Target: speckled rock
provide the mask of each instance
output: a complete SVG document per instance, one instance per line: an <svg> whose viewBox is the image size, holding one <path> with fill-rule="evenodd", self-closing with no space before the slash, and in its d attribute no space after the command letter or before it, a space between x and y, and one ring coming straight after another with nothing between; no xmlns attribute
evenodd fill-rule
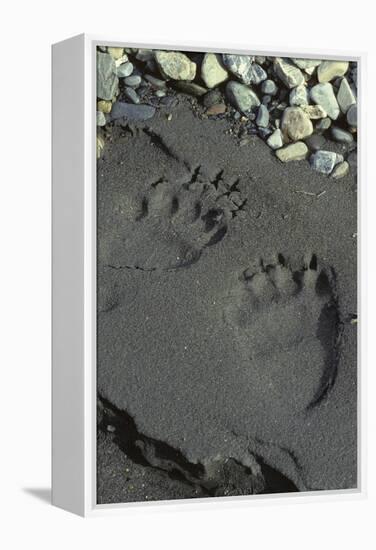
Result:
<svg viewBox="0 0 376 550"><path fill-rule="evenodd" d="M334 169L331 175L331 177L335 179L339 179L345 177L349 172L350 167L349 166L348 162L344 161L344 162L339 163Z"/></svg>
<svg viewBox="0 0 376 550"><path fill-rule="evenodd" d="M313 126L311 121L305 112L299 107L287 107L283 113L281 124L281 130L283 134L287 140L298 141L305 138L312 134L313 130Z"/></svg>
<svg viewBox="0 0 376 550"><path fill-rule="evenodd" d="M141 78L139 75L133 75L128 77L127 76L124 80L124 83L125 85L133 88L137 88L141 83L142 79Z"/></svg>
<svg viewBox="0 0 376 550"><path fill-rule="evenodd" d="M300 85L304 83L304 77L300 69L293 64L289 60L277 57L274 61L273 66L275 72L280 79L285 85L287 87L291 89Z"/></svg>
<svg viewBox="0 0 376 550"><path fill-rule="evenodd" d="M356 98L346 78L342 78L340 86L337 95L337 101L342 112L346 114L349 109L352 105L356 103Z"/></svg>
<svg viewBox="0 0 376 550"><path fill-rule="evenodd" d="M203 60L201 67L201 76L207 88L213 88L217 86L223 82L228 79L228 74L227 70L223 66L221 58L218 54L212 53L206 53Z"/></svg>
<svg viewBox="0 0 376 550"><path fill-rule="evenodd" d="M302 160L307 157L308 149L304 142L298 142L293 144L289 145L277 150L275 154L276 154L277 158L282 162L286 162Z"/></svg>
<svg viewBox="0 0 376 550"><path fill-rule="evenodd" d="M226 67L230 72L236 76L246 84L250 84L250 77L249 73L254 57L248 55L226 54L222 55L223 62Z"/></svg>
<svg viewBox="0 0 376 550"><path fill-rule="evenodd" d="M107 53L97 52L97 97L106 100L110 100L114 98L117 93L118 87L118 78L116 74L116 67L114 59Z"/></svg>
<svg viewBox="0 0 376 550"><path fill-rule="evenodd" d="M250 83L252 83L258 85L267 79L267 74L265 70L258 64L256 63L252 63L249 72Z"/></svg>
<svg viewBox="0 0 376 550"><path fill-rule="evenodd" d="M302 84L292 89L289 96L289 102L291 106L298 106L307 105L308 103L308 94L306 86Z"/></svg>
<svg viewBox="0 0 376 550"><path fill-rule="evenodd" d="M330 118L327 117L320 120L316 123L315 129L320 132L322 132L328 130L330 127L332 122Z"/></svg>
<svg viewBox="0 0 376 550"><path fill-rule="evenodd" d="M327 117L327 114L323 107L319 105L304 105L300 108L308 115L308 117L312 120L322 119Z"/></svg>
<svg viewBox="0 0 376 550"><path fill-rule="evenodd" d="M180 52L168 51L157 51L155 54L155 58L159 68L164 77L168 79L179 80L186 80L190 81L194 79L196 74L196 64L190 60L188 56Z"/></svg>
<svg viewBox="0 0 376 550"><path fill-rule="evenodd" d="M321 106L332 120L336 120L338 118L340 111L337 100L334 93L332 85L329 83L319 83L311 88L310 94L313 102Z"/></svg>
<svg viewBox="0 0 376 550"><path fill-rule="evenodd" d="M339 61L323 61L319 66L317 70L317 74L318 80L321 83L329 82L335 78L342 76L347 72L349 66L349 62Z"/></svg>
<svg viewBox="0 0 376 550"><path fill-rule="evenodd" d="M337 161L337 156L335 152L319 150L313 154L310 158L310 163L313 169L319 172L327 175L331 173Z"/></svg>
<svg viewBox="0 0 376 550"><path fill-rule="evenodd" d="M256 94L247 86L238 82L234 81L229 81L226 87L226 94L229 100L234 107L238 110L242 112L246 112L251 110L260 105L260 102Z"/></svg>

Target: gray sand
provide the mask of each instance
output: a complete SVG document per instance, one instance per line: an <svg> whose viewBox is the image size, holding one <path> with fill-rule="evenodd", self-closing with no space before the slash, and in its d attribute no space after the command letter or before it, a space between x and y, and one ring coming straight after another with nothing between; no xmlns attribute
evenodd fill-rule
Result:
<svg viewBox="0 0 376 550"><path fill-rule="evenodd" d="M261 464L278 472L301 490L324 490L356 487L356 325L350 322L356 311L356 186L353 174L337 182L313 171L305 162L281 164L257 136L240 148L234 137L227 135L228 121L198 119L185 101L181 101L169 122L161 112L145 124L124 132L118 129L98 165L98 393L116 416L131 419L138 434L140 452L151 469L175 471L192 485L183 494L166 483L165 494L160 487L153 498L180 498L184 496L202 496L200 488L221 485L220 477L227 460L243 468L252 480L243 492L257 492L257 480L263 477ZM114 501L109 487L102 478L98 495L101 502ZM106 445L98 446L98 477L105 476L103 467ZM121 422L110 445L127 437ZM112 472L118 470L114 453Z"/></svg>

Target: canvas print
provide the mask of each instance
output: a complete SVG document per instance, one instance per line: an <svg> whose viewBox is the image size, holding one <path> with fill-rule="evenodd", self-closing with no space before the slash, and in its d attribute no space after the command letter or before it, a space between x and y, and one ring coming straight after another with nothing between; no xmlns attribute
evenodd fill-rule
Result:
<svg viewBox="0 0 376 550"><path fill-rule="evenodd" d="M357 63L350 60L293 58L231 53L112 47L103 43L97 47L97 498L99 504L353 489L357 484Z"/></svg>

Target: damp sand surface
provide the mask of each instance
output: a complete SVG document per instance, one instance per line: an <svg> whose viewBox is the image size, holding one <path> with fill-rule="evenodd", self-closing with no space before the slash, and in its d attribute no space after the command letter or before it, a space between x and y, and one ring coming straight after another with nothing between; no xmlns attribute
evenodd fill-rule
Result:
<svg viewBox="0 0 376 550"><path fill-rule="evenodd" d="M282 164L257 136L242 147L228 132L231 124L224 120L199 120L187 101L181 100L169 121L162 111L144 124L115 128L97 170L98 232L98 391L101 410L98 437L98 502L159 500L220 494L343 489L356 487L356 305L356 183L353 173L338 181L314 172L305 161ZM106 431L110 422L116 426L113 432ZM124 475L124 460L129 462Z"/></svg>

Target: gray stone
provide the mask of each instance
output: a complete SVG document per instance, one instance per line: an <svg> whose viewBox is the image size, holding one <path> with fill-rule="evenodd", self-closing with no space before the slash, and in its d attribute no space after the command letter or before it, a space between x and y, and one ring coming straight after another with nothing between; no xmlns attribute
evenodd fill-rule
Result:
<svg viewBox="0 0 376 550"><path fill-rule="evenodd" d="M265 94L271 95L272 96L276 94L278 90L277 86L276 85L273 80L268 79L264 81L263 82L261 86L261 91Z"/></svg>
<svg viewBox="0 0 376 550"><path fill-rule="evenodd" d="M291 106L297 106L308 105L308 94L306 86L302 84L292 89L289 96L289 102Z"/></svg>
<svg viewBox="0 0 376 550"><path fill-rule="evenodd" d="M147 74L144 75L145 80L151 84L155 89L166 89L166 82L151 75Z"/></svg>
<svg viewBox="0 0 376 550"><path fill-rule="evenodd" d="M289 107L284 110L281 122L281 129L283 134L288 140L297 141L305 138L312 134L313 130L313 126L311 121L309 118L300 107Z"/></svg>
<svg viewBox="0 0 376 550"><path fill-rule="evenodd" d="M329 83L320 83L312 87L310 94L313 102L321 106L332 120L336 120L338 118L340 111L333 89L332 85Z"/></svg>
<svg viewBox="0 0 376 550"><path fill-rule="evenodd" d="M334 169L331 176L335 179L339 179L346 176L349 172L349 167L350 169L348 162L344 161L344 162L339 163Z"/></svg>
<svg viewBox="0 0 376 550"><path fill-rule="evenodd" d="M269 122L269 113L267 107L264 105L260 105L258 111L257 117L256 119L256 123L259 127L263 127L265 128L268 126Z"/></svg>
<svg viewBox="0 0 376 550"><path fill-rule="evenodd" d="M168 51L157 51L155 54L155 58L162 75L169 79L178 80L186 80L190 81L194 79L196 75L196 64L190 60L188 56L180 52Z"/></svg>
<svg viewBox="0 0 376 550"><path fill-rule="evenodd" d="M305 142L309 149L314 152L324 148L326 143L326 140L324 136L320 134L313 134L306 139L305 138Z"/></svg>
<svg viewBox="0 0 376 550"><path fill-rule="evenodd" d="M321 64L321 60L309 59L291 58L291 60L295 65L301 69L306 71L308 69L313 69L319 65Z"/></svg>
<svg viewBox="0 0 376 550"><path fill-rule="evenodd" d="M349 109L352 105L356 103L356 99L354 94L346 78L342 78L340 86L337 95L337 99L340 109L345 115Z"/></svg>
<svg viewBox="0 0 376 550"><path fill-rule="evenodd" d="M352 80L356 88L357 88L358 73L357 68L357 64L355 67L351 69L350 74Z"/></svg>
<svg viewBox="0 0 376 550"><path fill-rule="evenodd" d="M347 158L347 162L348 162L352 171L356 173L357 169L357 154L356 150L350 153Z"/></svg>
<svg viewBox="0 0 376 550"><path fill-rule="evenodd" d="M137 88L141 83L142 78L138 75L131 75L133 76L126 77L124 80L124 84L133 88Z"/></svg>
<svg viewBox="0 0 376 550"><path fill-rule="evenodd" d="M298 142L293 144L286 146L280 149L276 150L276 155L281 162L299 161L305 159L308 152L307 146L302 142Z"/></svg>
<svg viewBox="0 0 376 550"><path fill-rule="evenodd" d="M331 134L333 139L338 142L343 143L347 143L345 144L352 143L354 140L353 135L349 132L338 127L332 125L331 130Z"/></svg>
<svg viewBox="0 0 376 550"><path fill-rule="evenodd" d="M138 95L134 89L130 87L126 87L124 90L124 94L131 102L135 104L139 104L140 103L140 99Z"/></svg>
<svg viewBox="0 0 376 550"><path fill-rule="evenodd" d="M166 95L166 91L162 90L156 90L155 92L155 96L161 98L161 97L165 97Z"/></svg>
<svg viewBox="0 0 376 550"><path fill-rule="evenodd" d="M246 84L248 84L251 82L250 77L250 71L251 67L254 57L247 55L223 54L222 57L224 64L230 72L231 72L240 79Z"/></svg>
<svg viewBox="0 0 376 550"><path fill-rule="evenodd" d="M329 82L335 78L342 76L347 72L349 66L349 62L339 61L323 61L319 66L317 70L317 75L319 83L324 83Z"/></svg>
<svg viewBox="0 0 376 550"><path fill-rule="evenodd" d="M204 95L203 99L203 103L205 107L209 108L214 105L221 103L222 103L222 95L220 91L218 90L212 90L210 91Z"/></svg>
<svg viewBox="0 0 376 550"><path fill-rule="evenodd" d="M260 105L260 102L256 94L250 88L245 85L235 81L229 81L226 87L226 94L229 100L234 107L238 110L242 112L246 112L251 110Z"/></svg>
<svg viewBox="0 0 376 550"><path fill-rule="evenodd" d="M259 65L256 63L252 63L252 64L249 71L250 83L252 83L258 85L267 79L267 74L263 68Z"/></svg>
<svg viewBox="0 0 376 550"><path fill-rule="evenodd" d="M335 165L337 160L337 156L335 152L319 150L313 154L310 158L310 163L313 168L314 169L319 172L327 175L331 173Z"/></svg>
<svg viewBox="0 0 376 550"><path fill-rule="evenodd" d="M97 95L100 99L109 100L114 98L118 89L118 78L116 74L116 67L115 62L111 55L106 53L97 52Z"/></svg>
<svg viewBox="0 0 376 550"><path fill-rule="evenodd" d="M136 57L137 60L144 62L146 62L154 59L154 51L149 49L139 49L135 57Z"/></svg>
<svg viewBox="0 0 376 550"><path fill-rule="evenodd" d="M131 75L133 71L133 64L129 62L126 62L118 67L117 70L117 74L119 78L123 78L127 77Z"/></svg>
<svg viewBox="0 0 376 550"><path fill-rule="evenodd" d="M347 112L347 121L350 126L355 128L356 126L357 128L357 105L355 104L351 106Z"/></svg>
<svg viewBox="0 0 376 550"><path fill-rule="evenodd" d="M274 150L281 148L283 145L283 141L282 132L278 129L276 129L268 138L266 143Z"/></svg>
<svg viewBox="0 0 376 550"><path fill-rule="evenodd" d="M262 104L264 105L268 105L271 101L272 99L270 95L264 95L262 98Z"/></svg>
<svg viewBox="0 0 376 550"><path fill-rule="evenodd" d="M201 67L201 76L207 88L213 88L217 86L228 79L228 72L224 67L221 60L220 56L218 54L210 53L206 53L203 60Z"/></svg>
<svg viewBox="0 0 376 550"><path fill-rule="evenodd" d="M96 122L97 126L104 126L106 123L106 119L104 113L101 111L97 111L96 116Z"/></svg>
<svg viewBox="0 0 376 550"><path fill-rule="evenodd" d="M112 107L111 116L112 120L123 118L132 121L141 121L149 119L153 117L155 113L155 108L151 106L147 105L136 105L128 103L116 101Z"/></svg>
<svg viewBox="0 0 376 550"><path fill-rule="evenodd" d="M177 81L175 82L174 83L174 87L180 90L184 93L200 97L201 96L207 93L207 89L193 82Z"/></svg>
<svg viewBox="0 0 376 550"><path fill-rule="evenodd" d="M276 57L274 61L273 66L274 70L277 75L287 88L293 88L303 84L305 80L303 75L299 68L298 68L288 60Z"/></svg>
<svg viewBox="0 0 376 550"><path fill-rule="evenodd" d="M325 131L329 129L331 125L331 119L329 118L325 118L320 120L316 123L315 129L318 131Z"/></svg>

